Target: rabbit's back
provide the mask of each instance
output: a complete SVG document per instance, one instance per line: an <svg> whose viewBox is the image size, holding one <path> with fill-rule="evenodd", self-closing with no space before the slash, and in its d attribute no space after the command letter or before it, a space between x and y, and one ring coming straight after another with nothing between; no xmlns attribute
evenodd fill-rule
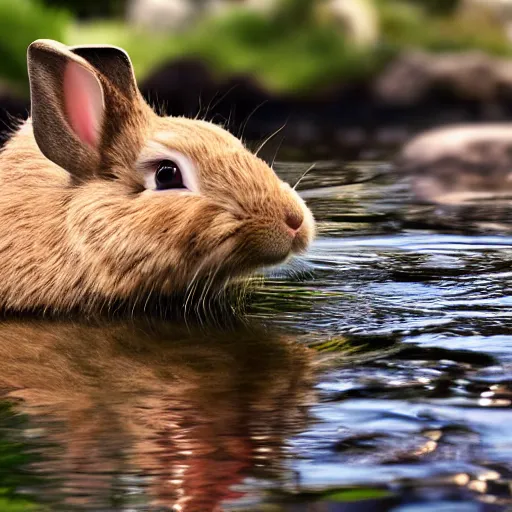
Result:
<svg viewBox="0 0 512 512"><path fill-rule="evenodd" d="M0 154L0 182L4 185L11 185L14 189L35 190L41 187L52 187L65 188L69 182L69 173L45 157L41 152L34 137L31 120L27 119L6 143Z"/></svg>
<svg viewBox="0 0 512 512"><path fill-rule="evenodd" d="M69 177L68 173L44 157L39 150L33 135L30 121L26 121L10 139L0 154L0 307L18 309L25 309L39 306L44 307L50 297L58 295L57 291L69 292L69 286L74 280L69 263L69 249L66 243L66 206L69 200ZM33 279L37 272L38 279Z"/></svg>

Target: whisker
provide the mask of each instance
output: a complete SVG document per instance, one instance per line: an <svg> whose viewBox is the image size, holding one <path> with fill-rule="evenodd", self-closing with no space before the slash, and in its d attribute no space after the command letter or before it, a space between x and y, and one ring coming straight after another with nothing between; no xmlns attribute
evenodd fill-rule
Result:
<svg viewBox="0 0 512 512"><path fill-rule="evenodd" d="M196 284L197 286L196 280L199 273L202 267L201 265L197 270L188 285L185 291L185 300L183 309L183 313L185 321L188 327L187 319L189 303L195 290Z"/></svg>
<svg viewBox="0 0 512 512"><path fill-rule="evenodd" d="M195 120L197 120L201 114L202 108L202 91L199 92L198 101L198 108L196 114L193 118Z"/></svg>
<svg viewBox="0 0 512 512"><path fill-rule="evenodd" d="M278 153L284 141L284 137L282 137L277 147L273 158L271 162L270 167L272 169L274 168L274 164L276 160Z"/></svg>
<svg viewBox="0 0 512 512"><path fill-rule="evenodd" d="M150 300L150 298L155 288L155 284L153 284L148 293L143 307L143 311L146 312L148 304Z"/></svg>
<svg viewBox="0 0 512 512"><path fill-rule="evenodd" d="M208 320L208 311L206 305L206 299L210 298L209 299L209 305L213 304L212 303L212 299L213 298L209 297L210 290L214 283L216 277L220 269L221 263L218 263L214 270L210 272L208 281L204 290L201 302L201 306L205 314L206 323Z"/></svg>
<svg viewBox="0 0 512 512"><path fill-rule="evenodd" d="M239 84L235 84L229 88L211 107L211 110L215 109L231 92L239 86Z"/></svg>
<svg viewBox="0 0 512 512"><path fill-rule="evenodd" d="M206 281L203 285L200 294L198 301L195 305L196 315L200 322L201 327L203 324L201 317L202 311L206 316L206 311L205 302L208 291L212 277L212 269L208 273Z"/></svg>
<svg viewBox="0 0 512 512"><path fill-rule="evenodd" d="M292 188L293 190L297 190L296 189L299 184L303 179L316 165L316 163L313 163L299 178L295 184Z"/></svg>
<svg viewBox="0 0 512 512"><path fill-rule="evenodd" d="M221 114L220 113L216 113L211 117L210 122L216 124L216 119L220 118L222 125L221 123L222 128L226 128L228 122L226 118Z"/></svg>
<svg viewBox="0 0 512 512"><path fill-rule="evenodd" d="M236 107L237 106L232 105L230 108L230 110L227 123L227 127L229 131L231 131L232 123L232 117L234 117L234 111Z"/></svg>
<svg viewBox="0 0 512 512"><path fill-rule="evenodd" d="M243 124L239 136L239 137L242 141L244 136L245 130L250 119L255 113L258 110L264 105L268 102L268 100L264 100L264 101L255 107L249 114Z"/></svg>
<svg viewBox="0 0 512 512"><path fill-rule="evenodd" d="M137 306L141 297L141 290L139 290L139 291L132 301L132 305L130 317L133 320L135 318L135 314Z"/></svg>
<svg viewBox="0 0 512 512"><path fill-rule="evenodd" d="M285 123L265 139L255 152L256 157L259 153L268 142L285 128L287 124L288 120Z"/></svg>
<svg viewBox="0 0 512 512"><path fill-rule="evenodd" d="M15 133L20 127L24 121L24 120L17 117L13 115L8 112L4 111L8 119L8 120L1 119L1 121L5 128L1 131L0 135L0 139L7 139Z"/></svg>
<svg viewBox="0 0 512 512"><path fill-rule="evenodd" d="M195 119L197 120L198 119L205 120L210 110L210 105L211 107L212 102L216 100L218 94L218 90L210 99L210 100L206 106L206 110L205 110L203 115L202 110L203 108L201 104L200 110L199 110Z"/></svg>

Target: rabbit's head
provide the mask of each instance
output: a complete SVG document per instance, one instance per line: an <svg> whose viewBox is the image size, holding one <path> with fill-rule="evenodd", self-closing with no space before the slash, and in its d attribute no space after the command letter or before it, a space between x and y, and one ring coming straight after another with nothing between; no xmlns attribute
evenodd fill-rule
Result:
<svg viewBox="0 0 512 512"><path fill-rule="evenodd" d="M137 87L130 59L124 51L116 47L92 46L70 48L54 41L38 40L29 47L28 55L32 103L32 125L37 144L44 156L70 173L69 187L73 189L67 208L67 234L71 250L79 255L88 272L98 283L97 289L105 294L126 297L141 289L172 293L182 291L197 279L217 277L221 281L249 273L260 267L279 263L307 248L313 238L314 224L312 215L296 192L279 178L267 164L245 148L241 141L219 126L199 120L158 116L143 99Z"/></svg>

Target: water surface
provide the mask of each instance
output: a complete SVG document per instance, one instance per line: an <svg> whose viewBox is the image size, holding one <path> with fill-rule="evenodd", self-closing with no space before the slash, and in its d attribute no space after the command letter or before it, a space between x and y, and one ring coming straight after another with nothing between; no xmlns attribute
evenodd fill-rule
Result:
<svg viewBox="0 0 512 512"><path fill-rule="evenodd" d="M512 474L512 206L503 199L431 206L413 200L409 181L396 176L386 164L361 162L351 165L320 163L299 185L318 222L319 236L308 256L275 273L254 293L247 318L224 327L180 326L154 319L106 319L95 321L4 320L0 325L0 511L34 510L99 511L323 511L465 512L510 510ZM308 164L279 164L277 171L292 183Z"/></svg>

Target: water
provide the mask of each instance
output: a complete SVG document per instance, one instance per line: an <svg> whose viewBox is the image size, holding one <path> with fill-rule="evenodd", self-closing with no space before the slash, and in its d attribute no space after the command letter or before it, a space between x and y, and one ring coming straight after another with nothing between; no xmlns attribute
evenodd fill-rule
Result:
<svg viewBox="0 0 512 512"><path fill-rule="evenodd" d="M433 206L417 203L411 196L409 183L383 164L361 163L348 166L324 162L308 175L299 186L318 219L319 237L308 257L276 272L254 293L246 320L225 327L179 326L153 319L79 320L3 320L0 332L0 511L173 511L400 512L467 512L512 510L512 454L512 207L503 199ZM307 165L281 164L277 171L292 182Z"/></svg>

